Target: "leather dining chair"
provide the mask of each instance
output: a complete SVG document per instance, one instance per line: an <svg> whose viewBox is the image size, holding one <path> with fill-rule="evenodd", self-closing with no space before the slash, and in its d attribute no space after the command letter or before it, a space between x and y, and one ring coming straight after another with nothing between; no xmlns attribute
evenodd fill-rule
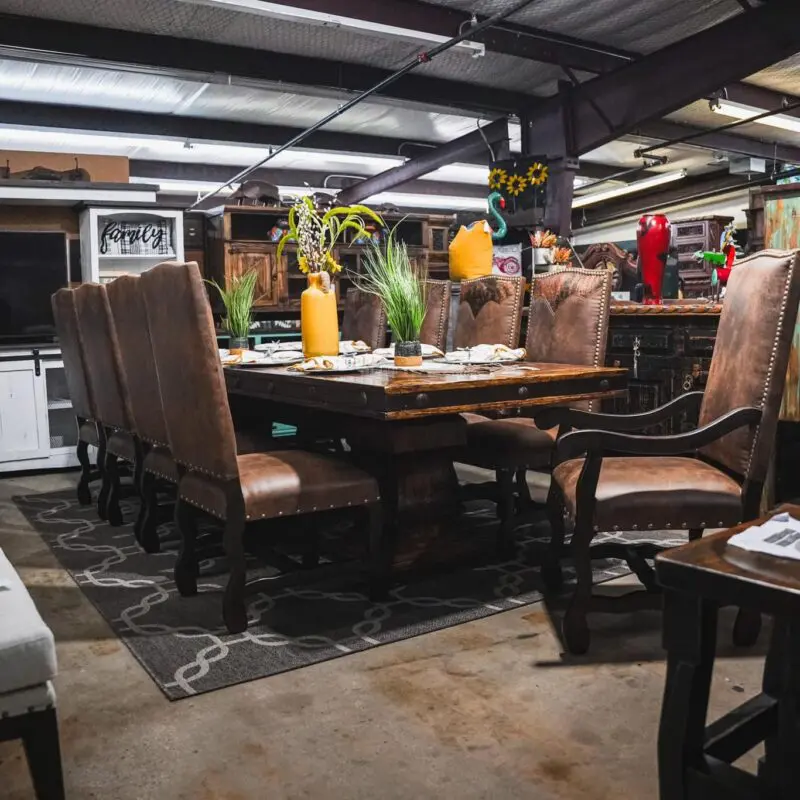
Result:
<svg viewBox="0 0 800 800"><path fill-rule="evenodd" d="M97 416L92 390L89 383L83 344L79 329L73 289L62 288L52 295L51 302L70 399L76 416L78 431L77 456L82 471L77 487L77 497L80 505L90 505L92 501L90 483L94 476L89 459L88 446L98 448L98 465L101 469L105 451L105 431L98 431Z"/></svg>
<svg viewBox="0 0 800 800"><path fill-rule="evenodd" d="M355 287L351 287L346 292L341 330L341 340L363 341L373 350L384 347L387 339L387 322L384 307L380 298Z"/></svg>
<svg viewBox="0 0 800 800"><path fill-rule="evenodd" d="M117 338L122 369L127 389L135 436L137 458L141 460L141 467L137 470L140 483L137 489L141 498L140 512L135 525L137 539L145 552L154 553L161 549L157 532L158 516L157 482L161 480L178 485L178 471L169 449L168 438L155 366L145 303L138 276L125 275L105 285Z"/></svg>
<svg viewBox="0 0 800 800"><path fill-rule="evenodd" d="M387 548L381 521L379 490L374 478L343 460L298 449L244 454L237 452L234 431L207 293L196 264L158 266L141 275L140 284L145 301L170 448L180 475L176 517L183 544L173 573L180 593L185 596L197 593L198 562L195 548L197 511L203 511L224 523L223 543L230 571L223 601L223 619L230 632L241 632L247 628L245 526L272 519L339 509L365 509L369 524L374 579L388 578Z"/></svg>
<svg viewBox="0 0 800 800"><path fill-rule="evenodd" d="M462 281L460 285L460 298L453 343L455 348L464 348L482 344L502 344L515 349L519 343L525 287L525 278L521 276L489 276L476 279Z"/></svg>
<svg viewBox="0 0 800 800"><path fill-rule="evenodd" d="M591 643L587 615L591 610L626 611L649 602L639 591L622 598L592 596L592 558L624 558L651 593L658 589L647 561L663 548L654 543L609 542L591 545L598 531L688 530L689 539L700 538L704 529L728 527L758 517L762 490L774 442L800 295L800 251L770 251L754 254L736 263L727 285L712 362L704 392L690 392L652 411L631 415L609 415L569 409L549 409L536 416L540 425L563 425L579 429L558 438L548 502L553 536L544 578L552 590L561 584L560 558L568 553L564 550L565 520L575 526L569 550L577 573L577 583L563 623L564 642L571 653L584 653ZM695 430L670 436L631 435L635 432L699 407L699 425ZM733 637L738 644L750 643L757 637L760 617L740 609Z"/></svg>
<svg viewBox="0 0 800 800"><path fill-rule="evenodd" d="M87 371L95 402L98 422L106 434L102 488L98 500L98 514L115 527L124 523L119 503L120 490L119 459L136 465L136 447L133 434L133 422L115 329L105 285L86 283L74 290L78 324L86 358Z"/></svg>
<svg viewBox="0 0 800 800"><path fill-rule="evenodd" d="M440 351L445 351L449 324L451 303L451 280L437 280L429 279L425 281L426 287L426 311L420 334L420 342L437 347Z"/></svg>
<svg viewBox="0 0 800 800"><path fill-rule="evenodd" d="M527 361L538 362L600 366L604 363L607 338L612 274L607 270L566 269L535 277L532 283L525 345ZM501 523L498 535L498 549L505 554L512 553L515 506L514 497L514 476L520 496L529 502L526 474L527 470L549 471L555 447L556 429L544 430L537 427L532 417L524 416L492 419L476 414L467 414L467 446L457 461L474 466L495 471L499 494L498 511ZM596 403L590 400L574 403L571 407L594 411Z"/></svg>

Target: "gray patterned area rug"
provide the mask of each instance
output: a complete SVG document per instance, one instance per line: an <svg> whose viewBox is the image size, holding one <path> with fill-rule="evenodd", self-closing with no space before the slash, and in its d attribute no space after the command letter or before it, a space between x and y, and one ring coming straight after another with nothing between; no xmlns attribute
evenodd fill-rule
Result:
<svg viewBox="0 0 800 800"><path fill-rule="evenodd" d="M373 603L361 591L334 586L282 588L249 597L250 627L242 634L228 635L221 621L221 599L227 576L223 556L202 561L198 596L180 598L171 575L178 544L170 522L161 526L162 553L146 555L134 540L131 523L115 529L100 521L93 506L80 507L71 491L18 497L13 500L43 538L62 565L169 699L175 700L290 670L477 619L542 600L539 569L521 560L493 562L396 587L387 602ZM629 572L625 564L609 561L594 563L597 583ZM545 522L524 532L519 546L548 538L548 528ZM122 502L127 521L132 520L137 504ZM650 540L663 535L650 532Z"/></svg>

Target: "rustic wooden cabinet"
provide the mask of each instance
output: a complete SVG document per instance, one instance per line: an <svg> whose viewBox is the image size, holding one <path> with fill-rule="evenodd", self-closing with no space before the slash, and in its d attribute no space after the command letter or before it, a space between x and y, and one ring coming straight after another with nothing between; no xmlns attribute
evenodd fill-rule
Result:
<svg viewBox="0 0 800 800"><path fill-rule="evenodd" d="M613 413L637 413L653 409L686 392L704 389L711 362L721 307L698 306L669 304L659 307L620 303L612 304L606 358L606 366L621 366L629 369L629 391L627 397L606 401L607 410ZM691 429L697 420L685 417L665 422L657 428L657 432L669 434Z"/></svg>
<svg viewBox="0 0 800 800"><path fill-rule="evenodd" d="M225 277L226 284L233 278L241 277L253 270L258 274L255 296L255 308L268 308L280 305L287 299L285 289L286 269L281 267L281 262L285 262L285 257L278 258L275 245L246 242L234 242L226 244Z"/></svg>

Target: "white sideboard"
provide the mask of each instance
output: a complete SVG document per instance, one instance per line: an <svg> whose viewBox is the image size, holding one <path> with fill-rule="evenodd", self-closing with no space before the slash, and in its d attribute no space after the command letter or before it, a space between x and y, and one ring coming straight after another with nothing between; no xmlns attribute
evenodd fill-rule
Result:
<svg viewBox="0 0 800 800"><path fill-rule="evenodd" d="M28 470L43 470L78 466L76 451L78 433L76 419L68 394L64 369L59 348L52 346L0 349L0 473Z"/></svg>

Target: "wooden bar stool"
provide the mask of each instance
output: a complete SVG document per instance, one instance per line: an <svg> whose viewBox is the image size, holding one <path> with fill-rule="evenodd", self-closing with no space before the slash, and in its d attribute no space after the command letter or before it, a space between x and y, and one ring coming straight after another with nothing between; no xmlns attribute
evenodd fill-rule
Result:
<svg viewBox="0 0 800 800"><path fill-rule="evenodd" d="M659 734L658 755L661 800L787 800L800 794L800 562L753 553L726 544L731 536L752 525L766 521L767 516L756 523L746 523L660 554L656 559L656 578L664 590L664 645L667 651L667 676ZM764 670L762 692L707 727L706 718L714 661L718 607L736 605L774 617L774 628ZM762 742L766 747L756 776L732 766L733 762ZM800 506L786 506L780 509L800 519Z"/></svg>

